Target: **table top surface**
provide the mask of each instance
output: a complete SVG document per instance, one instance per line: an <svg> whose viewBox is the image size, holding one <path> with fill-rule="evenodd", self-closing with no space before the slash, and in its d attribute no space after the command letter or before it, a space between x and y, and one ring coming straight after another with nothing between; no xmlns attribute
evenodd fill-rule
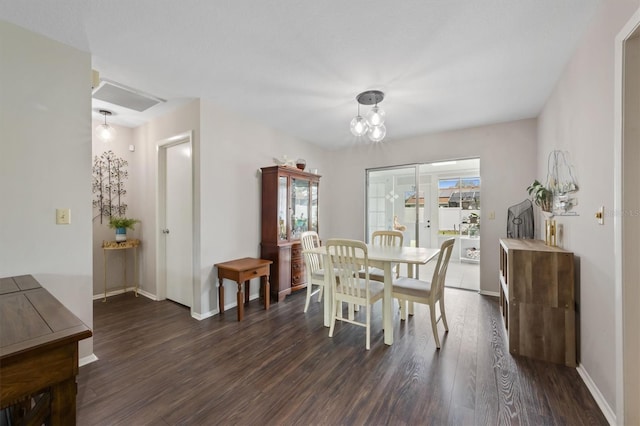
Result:
<svg viewBox="0 0 640 426"><path fill-rule="evenodd" d="M369 260L375 261L401 263L416 264L425 264L435 257L440 253L440 248L405 247L385 246L367 244L368 256ZM322 246L317 248L304 251L313 253L326 254L326 246Z"/></svg>
<svg viewBox="0 0 640 426"><path fill-rule="evenodd" d="M30 275L0 278L0 361L13 356L19 356L25 352L39 348L65 344L91 337L92 332L86 325L38 283L36 279Z"/></svg>
<svg viewBox="0 0 640 426"><path fill-rule="evenodd" d="M214 266L220 268L236 271L244 271L253 269L272 264L272 261L263 259L246 257L246 258L237 259L225 262L215 264Z"/></svg>

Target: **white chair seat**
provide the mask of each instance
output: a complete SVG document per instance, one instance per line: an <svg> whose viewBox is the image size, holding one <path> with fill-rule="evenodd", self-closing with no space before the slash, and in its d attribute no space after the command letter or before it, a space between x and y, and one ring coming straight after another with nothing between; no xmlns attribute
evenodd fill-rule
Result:
<svg viewBox="0 0 640 426"><path fill-rule="evenodd" d="M379 281L370 279L369 283L369 287L370 297L372 300L382 296L384 292L384 283ZM357 286L362 291L366 291L366 279L359 278Z"/></svg>
<svg viewBox="0 0 640 426"><path fill-rule="evenodd" d="M431 291L431 282L418 280L413 278L402 277L394 281L393 288L393 292L417 298L429 298Z"/></svg>
<svg viewBox="0 0 640 426"><path fill-rule="evenodd" d="M311 275L313 279L324 279L325 274L325 270L323 269L319 269L317 270L312 272Z"/></svg>

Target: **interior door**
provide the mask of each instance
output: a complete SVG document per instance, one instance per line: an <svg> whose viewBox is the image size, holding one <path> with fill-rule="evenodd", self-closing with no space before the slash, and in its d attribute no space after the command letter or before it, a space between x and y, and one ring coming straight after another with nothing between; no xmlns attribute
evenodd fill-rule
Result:
<svg viewBox="0 0 640 426"><path fill-rule="evenodd" d="M191 147L189 141L166 147L166 168L165 221L166 225L164 230L166 253L165 263L166 267L166 298L186 306L191 307L193 303L193 266L192 243L192 175Z"/></svg>

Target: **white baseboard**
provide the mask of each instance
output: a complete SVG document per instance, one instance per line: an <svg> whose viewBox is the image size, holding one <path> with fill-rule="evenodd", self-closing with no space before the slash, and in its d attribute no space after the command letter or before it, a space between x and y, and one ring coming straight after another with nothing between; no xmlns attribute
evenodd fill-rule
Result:
<svg viewBox="0 0 640 426"><path fill-rule="evenodd" d="M576 369L578 373L587 387L593 397L606 418L610 425L616 425L616 416L614 411L609 405L601 393L598 388L582 365L583 364L579 364Z"/></svg>
<svg viewBox="0 0 640 426"><path fill-rule="evenodd" d="M214 315L219 314L219 310L215 309L202 314L194 313L190 314L194 319L201 320L214 316ZM237 307L237 302L235 303L232 302L224 306L225 311ZM250 297L250 301L254 300L259 298L259 294L255 294L251 296Z"/></svg>
<svg viewBox="0 0 640 426"><path fill-rule="evenodd" d="M98 357L94 354L92 353L91 355L84 357L80 358L78 363L79 365L79 367L89 364L98 360Z"/></svg>
<svg viewBox="0 0 640 426"><path fill-rule="evenodd" d="M109 297L125 293L126 292L134 292L136 287L129 287L125 289L119 289L106 292L106 297ZM138 294L146 297L157 302L158 298L154 295L142 289L138 289ZM105 293L103 293L93 295L93 300L103 299L105 297Z"/></svg>
<svg viewBox="0 0 640 426"><path fill-rule="evenodd" d="M191 316L195 319L200 321L213 316L218 313L218 310L213 310L202 314L194 313L191 314Z"/></svg>
<svg viewBox="0 0 640 426"><path fill-rule="evenodd" d="M138 294L148 298L154 301L159 301L158 297L155 295L144 290L140 289L138 289Z"/></svg>
<svg viewBox="0 0 640 426"><path fill-rule="evenodd" d="M490 291L481 290L480 289L479 294L486 296L489 296L498 298L499 297L499 293L498 292L494 292Z"/></svg>

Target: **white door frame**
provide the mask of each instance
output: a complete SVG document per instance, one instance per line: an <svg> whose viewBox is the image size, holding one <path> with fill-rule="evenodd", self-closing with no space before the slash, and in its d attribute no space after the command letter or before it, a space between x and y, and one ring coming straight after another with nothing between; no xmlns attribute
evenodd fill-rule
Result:
<svg viewBox="0 0 640 426"><path fill-rule="evenodd" d="M195 188L194 172L193 137L193 131L188 131L157 142L156 148L157 152L157 176L156 199L156 222L157 226L156 235L156 293L160 301L166 299L166 267L165 263L166 257L166 240L163 236L162 230L166 228L166 211L165 207L166 199L166 152L167 148L180 144L187 143L191 152L192 198L192 211L191 236L192 246L195 242L193 236L194 225L195 221L195 202L196 198L193 193ZM197 293L195 277L196 275L195 265L197 252L194 246L191 273L191 280L193 288L193 299ZM194 316L195 306L195 300L191 301L191 315Z"/></svg>
<svg viewBox="0 0 640 426"><path fill-rule="evenodd" d="M621 425L625 423L624 414L624 383L625 379L624 370L624 334L625 330L624 317L625 302L624 297L624 283L623 258L625 254L623 247L623 193L623 161L622 157L623 149L623 121L624 113L623 109L624 93L624 54L625 42L640 26L640 9L638 9L616 37L615 42L614 108L614 210L613 214L614 230L615 303L615 334L616 368L615 375L616 391L615 406L616 423Z"/></svg>

